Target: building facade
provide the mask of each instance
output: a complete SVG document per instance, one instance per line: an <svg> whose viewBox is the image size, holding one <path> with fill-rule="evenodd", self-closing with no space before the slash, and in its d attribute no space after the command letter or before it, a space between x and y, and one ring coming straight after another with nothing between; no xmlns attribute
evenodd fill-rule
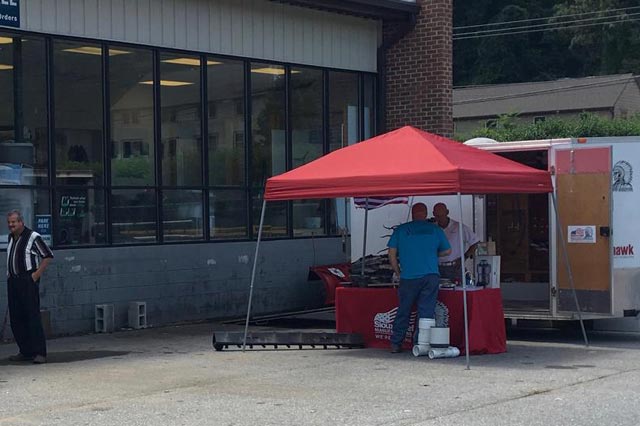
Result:
<svg viewBox="0 0 640 426"><path fill-rule="evenodd" d="M640 113L640 88L637 75L625 74L597 76L578 78L567 78L549 81L488 85L463 87L454 89L454 103L453 112L456 134L461 137L471 135L475 130L496 126L501 115L513 115L513 122L522 124L535 123L549 119L575 119L586 112L608 118L624 118Z"/></svg>
<svg viewBox="0 0 640 426"><path fill-rule="evenodd" d="M117 326L125 326L128 301L146 301L149 324L238 316L245 310L265 179L393 127L410 124L446 134L451 134L450 45L438 46L451 28L450 1L351 0L347 1L189 0L11 0L0 9L0 179L0 210L22 209L27 225L41 233L53 247L57 258L42 283L42 305L49 315L52 334L92 331L96 304L114 304ZM323 301L321 285L306 282L309 265L349 261L348 245L350 200L298 200L268 204L254 303L256 314L319 306ZM430 50L441 52L438 65L419 58ZM6 248L6 228L0 230L0 250ZM412 96L410 109L399 107L409 92ZM7 306L4 291L0 303Z"/></svg>

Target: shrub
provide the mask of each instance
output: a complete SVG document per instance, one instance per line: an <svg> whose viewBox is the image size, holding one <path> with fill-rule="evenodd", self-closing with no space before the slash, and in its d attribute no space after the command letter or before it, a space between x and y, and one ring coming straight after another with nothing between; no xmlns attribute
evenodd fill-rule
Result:
<svg viewBox="0 0 640 426"><path fill-rule="evenodd" d="M468 135L456 135L456 139L462 141L477 137L487 137L501 142L512 141L563 138L594 137L629 136L640 136L640 113L628 118L619 118L611 119L591 113L582 113L579 117L572 119L547 118L544 122L522 124L515 121L516 115L506 115L499 117L496 128L481 128Z"/></svg>

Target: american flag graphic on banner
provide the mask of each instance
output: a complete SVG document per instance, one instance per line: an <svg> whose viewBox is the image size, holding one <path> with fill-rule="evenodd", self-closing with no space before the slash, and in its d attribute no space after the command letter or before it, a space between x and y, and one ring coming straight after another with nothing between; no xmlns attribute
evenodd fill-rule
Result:
<svg viewBox="0 0 640 426"><path fill-rule="evenodd" d="M368 204L368 210L370 210L385 206L391 204L408 204L410 198L406 196L402 196L400 197L369 197L368 199L365 197L354 197L354 202L357 208L365 208Z"/></svg>

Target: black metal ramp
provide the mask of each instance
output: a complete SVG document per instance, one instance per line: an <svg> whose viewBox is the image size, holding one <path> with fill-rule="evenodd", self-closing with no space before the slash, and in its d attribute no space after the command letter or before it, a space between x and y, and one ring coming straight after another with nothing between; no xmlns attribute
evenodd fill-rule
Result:
<svg viewBox="0 0 640 426"><path fill-rule="evenodd" d="M364 340L360 334L321 332L273 331L262 331L260 332L250 332L247 334L246 347L248 349L273 347L275 349L281 347L302 349L305 346L321 349L336 348L344 348L348 349L364 347ZM214 332L212 342L214 348L218 351L234 346L241 348L243 347L244 332L234 332L223 331L219 332Z"/></svg>

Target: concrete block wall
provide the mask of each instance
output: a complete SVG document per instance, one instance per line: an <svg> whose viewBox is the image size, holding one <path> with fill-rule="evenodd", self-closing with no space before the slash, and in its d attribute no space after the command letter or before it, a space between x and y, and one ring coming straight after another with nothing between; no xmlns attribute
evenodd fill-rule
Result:
<svg viewBox="0 0 640 426"><path fill-rule="evenodd" d="M41 285L41 307L50 311L51 335L62 335L94 331L95 304L114 304L116 329L127 326L129 301L143 301L147 302L147 322L152 327L176 322L244 316L246 312L255 242L191 244L133 247L93 248L54 250L55 259L46 272ZM322 307L324 299L322 285L319 281L307 282L308 266L346 261L340 238L311 239L268 241L261 243L253 300L253 312L257 314L271 313L295 309ZM0 315L4 315L7 307L5 279L0 294ZM0 254L0 275L6 277L6 252Z"/></svg>

